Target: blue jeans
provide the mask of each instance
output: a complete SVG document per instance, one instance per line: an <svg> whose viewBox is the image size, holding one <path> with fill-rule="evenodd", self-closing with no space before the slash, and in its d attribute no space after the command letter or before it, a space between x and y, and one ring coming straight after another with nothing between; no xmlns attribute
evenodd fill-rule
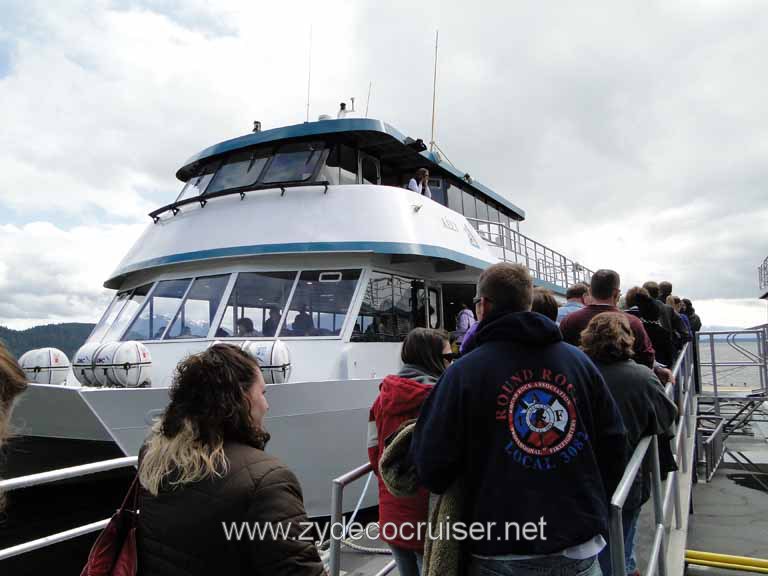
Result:
<svg viewBox="0 0 768 576"><path fill-rule="evenodd" d="M423 556L421 553L415 551L397 547L391 544L389 544L400 576L421 576Z"/></svg>
<svg viewBox="0 0 768 576"><path fill-rule="evenodd" d="M624 536L625 566L626 574L631 575L637 570L637 566L635 554L635 548L637 532L637 527L641 508L635 508L622 510L622 521ZM610 544L600 552L599 559L602 570L604 576L612 576L612 570L610 552Z"/></svg>
<svg viewBox="0 0 768 576"><path fill-rule="evenodd" d="M469 569L470 576L602 576L600 565L596 557L580 560L573 559L560 555L548 555L540 558L525 560L491 560L472 557Z"/></svg>

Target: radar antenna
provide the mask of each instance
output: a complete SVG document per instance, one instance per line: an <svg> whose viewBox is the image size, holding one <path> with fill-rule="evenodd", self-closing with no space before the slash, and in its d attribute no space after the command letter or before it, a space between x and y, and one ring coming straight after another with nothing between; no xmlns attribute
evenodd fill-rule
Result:
<svg viewBox="0 0 768 576"><path fill-rule="evenodd" d="M435 118L436 96L437 65L438 63L438 46L439 30L436 30L435 43L434 71L433 86L432 118L430 145L430 151L433 151L435 146Z"/></svg>
<svg viewBox="0 0 768 576"><path fill-rule="evenodd" d="M371 94L372 86L372 81L369 81L369 86L366 104L365 114L365 118L369 117L368 116L368 113Z"/></svg>
<svg viewBox="0 0 768 576"><path fill-rule="evenodd" d="M308 74L307 93L306 116L306 122L309 122L310 106L311 75L312 55L312 25L310 25L309 33L308 66Z"/></svg>

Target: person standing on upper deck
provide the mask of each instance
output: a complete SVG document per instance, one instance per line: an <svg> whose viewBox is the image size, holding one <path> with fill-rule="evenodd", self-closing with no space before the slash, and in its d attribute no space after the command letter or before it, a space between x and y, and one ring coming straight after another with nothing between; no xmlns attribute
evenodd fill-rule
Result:
<svg viewBox="0 0 768 576"><path fill-rule="evenodd" d="M432 197L431 191L428 184L429 182L429 171L425 168L419 168L416 172L414 178L411 178L407 186L409 190L425 196L431 199Z"/></svg>
<svg viewBox="0 0 768 576"><path fill-rule="evenodd" d="M563 342L558 326L546 316L531 312L533 286L529 271L520 264L498 263L482 272L477 288L478 329L465 355L448 367L425 401L415 427L410 453L420 482L433 493L442 494L461 476L465 526L483 526L483 535L465 542L469 560L469 574L595 576L601 574L596 556L605 545L608 531L608 500L624 472L625 434L620 414L597 368L582 351ZM522 535L513 526L539 527Z"/></svg>
<svg viewBox="0 0 768 576"><path fill-rule="evenodd" d="M620 312L617 306L620 295L620 278L618 273L612 270L602 269L594 273L591 279L590 290L591 303L583 308L568 315L560 324L560 329L566 342L579 346L581 333L587 326L592 318L603 312ZM634 358L639 363L654 368L655 351L641 321L634 316L626 314L634 335Z"/></svg>

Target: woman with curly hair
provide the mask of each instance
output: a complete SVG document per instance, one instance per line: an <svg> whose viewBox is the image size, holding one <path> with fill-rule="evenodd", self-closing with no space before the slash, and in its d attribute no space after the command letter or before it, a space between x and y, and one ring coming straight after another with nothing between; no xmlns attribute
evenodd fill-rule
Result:
<svg viewBox="0 0 768 576"><path fill-rule="evenodd" d="M8 427L14 399L26 389L27 385L27 379L25 374L17 362L1 342L0 345L0 448L8 435ZM4 506L4 496L0 492L0 512Z"/></svg>
<svg viewBox="0 0 768 576"><path fill-rule="evenodd" d="M159 576L225 574L324 575L324 569L313 543L299 539L306 517L300 486L296 477L280 460L264 451L269 436L264 429L264 418L268 410L263 377L256 361L237 347L219 344L180 362L170 392L170 402L161 419L156 423L139 455L140 510L137 534L139 571L144 576ZM285 536L250 537L242 528L246 526L286 528ZM241 537L233 536L232 525L239 528Z"/></svg>
<svg viewBox="0 0 768 576"><path fill-rule="evenodd" d="M659 443L662 450L669 448L667 434L677 415L676 405L667 397L663 386L652 370L645 366L634 362L633 357L634 336L625 314L608 312L594 316L580 336L581 348L593 360L600 371L621 413L627 432L626 456L629 458L642 438L649 435L660 435ZM642 505L649 499L651 486L647 468L637 478L631 489L623 510L623 519L626 573L631 576L638 574L634 550L637 523ZM603 574L607 576L611 575L610 554L607 547L601 553L599 558Z"/></svg>

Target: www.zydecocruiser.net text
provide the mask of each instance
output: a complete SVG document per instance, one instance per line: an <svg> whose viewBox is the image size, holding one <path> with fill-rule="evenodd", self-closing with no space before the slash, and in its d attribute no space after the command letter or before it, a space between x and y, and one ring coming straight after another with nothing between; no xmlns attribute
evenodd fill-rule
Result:
<svg viewBox="0 0 768 576"><path fill-rule="evenodd" d="M482 541L492 540L501 541L546 541L545 529L547 524L542 516L537 522L506 522L502 524L494 522L483 523L479 522L468 523L448 520L440 523L408 522L399 524L387 523L381 525L374 523L364 525L358 522L323 523L309 522L292 523L254 522L221 522L226 540L288 540L312 542L324 541L330 538L346 538L354 541L366 539L375 540L382 536L385 540L401 540L405 541L426 539L437 540L443 539L461 541L465 540Z"/></svg>

